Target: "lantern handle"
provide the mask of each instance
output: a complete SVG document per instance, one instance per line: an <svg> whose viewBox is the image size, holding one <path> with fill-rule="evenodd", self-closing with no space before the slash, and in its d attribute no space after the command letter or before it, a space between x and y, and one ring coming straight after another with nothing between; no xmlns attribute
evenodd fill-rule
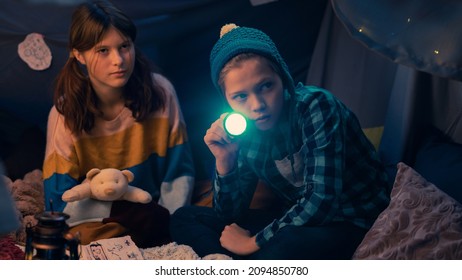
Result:
<svg viewBox="0 0 462 280"><path fill-rule="evenodd" d="M33 233L33 228L30 222L28 222L26 226L26 234L25 253L25 260L32 260L33 256L33 249L32 245Z"/></svg>

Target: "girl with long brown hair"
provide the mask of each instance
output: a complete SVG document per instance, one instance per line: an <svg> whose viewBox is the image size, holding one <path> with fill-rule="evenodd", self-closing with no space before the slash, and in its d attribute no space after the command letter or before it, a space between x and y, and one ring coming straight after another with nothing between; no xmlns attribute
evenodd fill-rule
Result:
<svg viewBox="0 0 462 280"><path fill-rule="evenodd" d="M149 62L135 45L137 31L133 21L108 1L95 1L82 3L74 12L71 23L69 37L69 58L57 77L54 95L54 105L50 112L48 122L46 155L43 168L46 203L49 211L53 200L53 210L62 211L70 215L69 223L73 231L80 231L83 244L96 239L131 234L137 245L145 247L168 241L168 216L179 207L189 203L194 179L193 161L187 137L186 127L174 88L166 78L158 73L154 73ZM123 201L99 201L92 198L74 201L64 201L62 196L65 191L85 181L85 174L93 168L107 168L126 169L134 173L134 179L130 184L149 192L153 198L152 203L144 204Z"/></svg>

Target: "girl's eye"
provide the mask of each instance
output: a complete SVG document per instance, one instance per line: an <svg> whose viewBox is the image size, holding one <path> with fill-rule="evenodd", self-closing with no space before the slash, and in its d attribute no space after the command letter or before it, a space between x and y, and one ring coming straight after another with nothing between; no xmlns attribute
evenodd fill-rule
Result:
<svg viewBox="0 0 462 280"><path fill-rule="evenodd" d="M131 44L129 43L125 43L120 46L120 50L126 52L130 50L131 48Z"/></svg>
<svg viewBox="0 0 462 280"><path fill-rule="evenodd" d="M98 49L97 52L101 54L105 54L108 53L108 49L102 48L103 49Z"/></svg>

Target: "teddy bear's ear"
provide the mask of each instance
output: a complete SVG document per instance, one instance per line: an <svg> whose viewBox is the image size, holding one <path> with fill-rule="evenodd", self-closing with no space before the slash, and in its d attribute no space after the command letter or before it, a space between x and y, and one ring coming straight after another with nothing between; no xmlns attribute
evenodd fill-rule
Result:
<svg viewBox="0 0 462 280"><path fill-rule="evenodd" d="M86 177L86 178L90 180L96 175L101 172L101 170L97 168L95 168L91 169L91 170L87 172Z"/></svg>
<svg viewBox="0 0 462 280"><path fill-rule="evenodd" d="M122 170L122 172L121 170L122 174L124 174L128 181L128 182L132 182L134 178L134 174L131 171L127 170Z"/></svg>

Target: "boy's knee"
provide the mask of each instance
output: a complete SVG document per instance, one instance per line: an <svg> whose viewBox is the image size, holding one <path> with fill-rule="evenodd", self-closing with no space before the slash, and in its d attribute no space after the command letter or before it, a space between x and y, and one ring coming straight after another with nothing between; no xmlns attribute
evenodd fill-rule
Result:
<svg viewBox="0 0 462 280"><path fill-rule="evenodd" d="M197 216L207 212L205 208L200 206L192 205L186 205L188 206L183 206L177 209L171 216L171 220L185 220L195 219Z"/></svg>
<svg viewBox="0 0 462 280"><path fill-rule="evenodd" d="M192 214L192 210L190 208L193 206L183 206L179 208L171 215L171 219L178 219L185 216L190 215L191 212Z"/></svg>

